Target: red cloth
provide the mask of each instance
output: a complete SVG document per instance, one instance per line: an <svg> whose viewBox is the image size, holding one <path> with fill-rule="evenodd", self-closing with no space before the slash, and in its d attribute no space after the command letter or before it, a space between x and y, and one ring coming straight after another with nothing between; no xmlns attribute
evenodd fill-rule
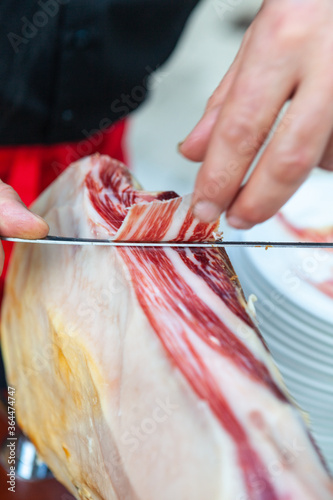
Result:
<svg viewBox="0 0 333 500"><path fill-rule="evenodd" d="M83 157L97 152L108 155L127 164L127 159L125 143L125 134L127 127L127 120L122 120L103 132L99 132L87 139L77 142L59 144L48 146L42 145L30 146L0 147L0 177L2 181L12 186L24 202L28 207L50 183L73 162ZM5 264L0 283L0 299L2 296L4 279L7 268L12 247L12 243L4 242L5 256Z"/></svg>

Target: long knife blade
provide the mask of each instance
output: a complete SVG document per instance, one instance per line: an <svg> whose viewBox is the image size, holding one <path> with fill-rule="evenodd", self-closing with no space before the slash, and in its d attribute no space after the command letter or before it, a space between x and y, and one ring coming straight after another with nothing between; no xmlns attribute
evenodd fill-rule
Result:
<svg viewBox="0 0 333 500"><path fill-rule="evenodd" d="M50 235L42 239L28 239L9 237L4 237L0 236L0 240L21 243L50 244L71 245L109 246L118 247L180 247L184 248L227 247L263 247L268 248L272 247L285 248L333 248L333 242L307 242L275 241L227 241L217 240L213 242L209 241L197 242L147 242L125 241L114 241L106 239L75 238L52 236Z"/></svg>

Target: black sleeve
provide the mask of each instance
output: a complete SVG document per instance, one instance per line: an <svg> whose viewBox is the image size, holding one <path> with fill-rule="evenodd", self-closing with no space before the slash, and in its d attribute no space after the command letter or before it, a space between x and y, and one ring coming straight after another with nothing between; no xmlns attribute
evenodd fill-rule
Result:
<svg viewBox="0 0 333 500"><path fill-rule="evenodd" d="M168 58L175 46L188 17L200 0L0 0L0 144L25 144L42 143L46 144L83 139L95 130L106 127L136 109L146 97L148 76Z"/></svg>

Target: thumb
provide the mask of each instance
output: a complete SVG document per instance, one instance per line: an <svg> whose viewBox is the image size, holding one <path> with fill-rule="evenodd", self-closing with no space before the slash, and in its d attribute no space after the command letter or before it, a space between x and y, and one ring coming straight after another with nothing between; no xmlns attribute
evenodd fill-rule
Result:
<svg viewBox="0 0 333 500"><path fill-rule="evenodd" d="M32 213L24 204L12 187L0 181L0 235L10 237L18 237L30 239L35 239L44 237L48 234L49 228L47 223L42 218L37 215Z"/></svg>

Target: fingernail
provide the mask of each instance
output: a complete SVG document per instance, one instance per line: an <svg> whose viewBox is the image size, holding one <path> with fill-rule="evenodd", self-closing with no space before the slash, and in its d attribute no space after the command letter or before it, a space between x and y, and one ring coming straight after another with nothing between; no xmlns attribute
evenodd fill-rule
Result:
<svg viewBox="0 0 333 500"><path fill-rule="evenodd" d="M214 203L209 201L202 200L197 202L194 207L193 210L194 215L203 222L207 222L207 223L215 221L220 217L221 211L219 207Z"/></svg>
<svg viewBox="0 0 333 500"><path fill-rule="evenodd" d="M227 221L229 225L237 229L249 229L253 227L253 224L246 221L236 216L230 215L231 216L227 216Z"/></svg>
<svg viewBox="0 0 333 500"><path fill-rule="evenodd" d="M30 214L36 219L44 224L47 224L45 220L42 217L35 213L30 211Z"/></svg>
<svg viewBox="0 0 333 500"><path fill-rule="evenodd" d="M30 217L32 216L35 221L39 223L39 227L36 227L32 233L30 228L27 234L29 234L28 238L29 238L33 235L34 238L40 237L44 237L48 234L49 230L49 226L47 222L40 216L37 214L33 212L29 211L30 213Z"/></svg>
<svg viewBox="0 0 333 500"><path fill-rule="evenodd" d="M182 152L180 150L182 145L184 144L185 140L184 138L184 140L178 143L177 148L178 152Z"/></svg>

